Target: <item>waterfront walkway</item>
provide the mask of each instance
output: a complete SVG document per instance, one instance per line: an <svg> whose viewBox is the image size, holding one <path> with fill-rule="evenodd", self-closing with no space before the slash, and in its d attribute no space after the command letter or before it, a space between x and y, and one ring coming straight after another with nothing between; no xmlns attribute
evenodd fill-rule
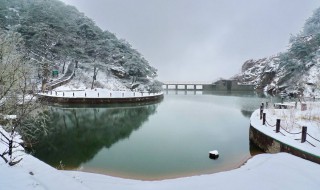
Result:
<svg viewBox="0 0 320 190"><path fill-rule="evenodd" d="M304 103L284 103L285 107L280 107L285 109L275 109L274 107L265 109L262 107L254 112L251 117L250 140L252 141L262 149L267 152L273 153L282 152L286 152L320 164L320 132L319 128L320 102L306 102Z"/></svg>
<svg viewBox="0 0 320 190"><path fill-rule="evenodd" d="M87 90L67 91L54 91L54 90L43 93L39 93L38 96L41 100L57 103L67 103L65 104L72 103L89 104L112 103L123 103L144 102L148 102L161 100L164 96L163 92L157 92L153 93L147 92L120 91L112 91L104 89L96 89L92 90L86 89Z"/></svg>

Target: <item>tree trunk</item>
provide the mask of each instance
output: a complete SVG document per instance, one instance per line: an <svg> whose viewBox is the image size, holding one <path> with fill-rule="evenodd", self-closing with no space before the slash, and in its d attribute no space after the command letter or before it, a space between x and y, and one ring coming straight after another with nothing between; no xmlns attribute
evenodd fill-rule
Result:
<svg viewBox="0 0 320 190"><path fill-rule="evenodd" d="M91 87L91 89L93 89L95 80L96 80L96 75L97 77L98 70L96 66L94 66L94 70L93 79Z"/></svg>
<svg viewBox="0 0 320 190"><path fill-rule="evenodd" d="M91 87L92 90L94 86L94 81L96 80L93 79Z"/></svg>
<svg viewBox="0 0 320 190"><path fill-rule="evenodd" d="M63 67L62 74L66 73L65 72L65 66L66 62L65 59L63 63Z"/></svg>

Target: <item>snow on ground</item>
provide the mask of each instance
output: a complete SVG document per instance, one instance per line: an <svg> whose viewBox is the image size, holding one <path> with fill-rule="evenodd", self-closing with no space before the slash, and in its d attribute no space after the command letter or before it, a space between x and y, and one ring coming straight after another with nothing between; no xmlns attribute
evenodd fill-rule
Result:
<svg viewBox="0 0 320 190"><path fill-rule="evenodd" d="M26 190L33 189L31 190L53 189L69 189L86 190L91 188L88 188L80 182L58 170L55 169L34 157L25 153L23 148L16 143L21 142L21 140L19 135L15 135L14 140L15 141L14 146L18 146L13 153L13 157L16 157L16 161L22 158L21 162L14 166L10 166L4 162L4 160L0 157L0 190ZM2 154L7 148L4 143L5 138L0 135L0 153ZM0 132L8 136L10 135L4 131L0 125Z"/></svg>
<svg viewBox="0 0 320 190"><path fill-rule="evenodd" d="M68 87L72 89L86 89L91 88L93 75L93 70L94 64L92 63L79 63L79 69L75 69L75 77L66 85L63 86ZM105 88L110 90L119 91L128 90L128 87L125 86L122 81L119 80L106 70L100 70L100 68L97 74L96 79L94 86L96 88ZM98 64L98 67L107 67L106 65L102 65Z"/></svg>
<svg viewBox="0 0 320 190"><path fill-rule="evenodd" d="M73 190L83 190L87 189L98 190L112 189L113 190L155 190L159 189L172 190L180 189L191 190L199 189L203 190L210 189L230 190L237 189L244 189L248 190L252 189L267 190L285 189L296 190L304 189L313 190L319 189L320 182L319 178L320 174L320 165L319 165L285 153L274 154L264 154L256 156L248 161L245 165L238 169L214 174L174 179L158 181L143 181L118 178L103 175L73 171L61 171L51 167L29 155L24 155L22 162L17 165L12 167L0 162L0 179L1 189L6 190L26 190L43 189L54 190L58 189Z"/></svg>
<svg viewBox="0 0 320 190"><path fill-rule="evenodd" d="M299 102L296 110L294 107L295 103L286 103L283 105L290 105L294 108L288 109L276 109L272 108L263 110L266 115L266 125L262 125L262 120L260 120L260 110L256 110L252 115L250 119L251 121L251 125L263 133L274 138L275 139L289 145L310 153L316 155L320 156L320 142L316 140L320 140L320 102L307 102L307 110L301 112L301 105ZM307 139L310 143L306 142L301 144L301 136L302 126L307 126L307 133L308 131ZM281 119L281 124L280 133L276 133L275 130L276 119ZM291 133L299 133L297 134L289 134ZM309 135L315 138L316 139L311 138Z"/></svg>
<svg viewBox="0 0 320 190"><path fill-rule="evenodd" d="M308 74L304 76L304 79L302 80L306 81L306 84L304 84L304 96L313 97L313 96L318 97L320 97L319 82L320 78L319 76L320 70L320 66L318 64L311 66L312 67L308 70Z"/></svg>
<svg viewBox="0 0 320 190"><path fill-rule="evenodd" d="M0 188L3 190L26 190L49 189L55 190L58 189L69 189L86 190L90 189L85 186L75 179L49 166L35 158L29 155L24 155L22 161L17 165L12 167L8 165L1 161L0 164Z"/></svg>

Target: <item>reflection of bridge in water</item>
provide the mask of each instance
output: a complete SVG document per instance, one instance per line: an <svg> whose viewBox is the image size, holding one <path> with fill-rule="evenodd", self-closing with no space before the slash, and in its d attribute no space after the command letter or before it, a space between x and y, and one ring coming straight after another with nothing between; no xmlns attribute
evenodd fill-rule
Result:
<svg viewBox="0 0 320 190"><path fill-rule="evenodd" d="M220 81L212 82L164 82L163 87L163 89L168 90L185 90L185 91L189 90L193 90L198 91L196 90L207 91L253 91L254 89L254 85L247 85L241 84L236 80L218 80Z"/></svg>

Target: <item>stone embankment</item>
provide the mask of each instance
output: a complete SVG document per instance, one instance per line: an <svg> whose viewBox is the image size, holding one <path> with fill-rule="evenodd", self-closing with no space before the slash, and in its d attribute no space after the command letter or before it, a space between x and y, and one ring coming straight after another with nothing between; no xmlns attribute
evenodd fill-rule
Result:
<svg viewBox="0 0 320 190"><path fill-rule="evenodd" d="M116 103L124 103L147 102L154 102L162 100L164 96L163 92L152 93L146 92L142 92L120 91L112 91L101 89L93 90L69 91L49 91L45 93L38 93L38 97L40 100L54 103L67 104L95 104Z"/></svg>

